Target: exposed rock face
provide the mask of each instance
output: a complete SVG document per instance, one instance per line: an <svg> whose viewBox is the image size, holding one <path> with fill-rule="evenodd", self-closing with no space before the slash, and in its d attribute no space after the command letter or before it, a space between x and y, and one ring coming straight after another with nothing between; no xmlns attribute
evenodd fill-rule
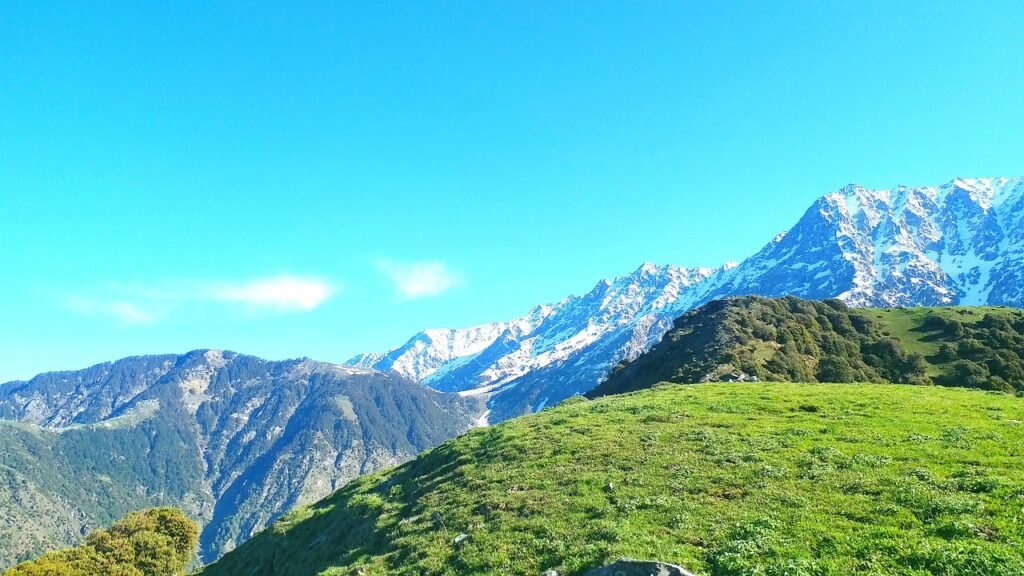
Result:
<svg viewBox="0 0 1024 576"><path fill-rule="evenodd" d="M85 533L138 507L168 504L178 505L202 523L201 557L209 562L244 541L293 506L318 500L357 476L399 463L467 429L479 413L473 401L438 392L391 373L304 360L273 362L229 352L199 351L188 354L129 358L79 371L43 374L27 382L0 384L0 568L42 550L73 544Z"/></svg>
<svg viewBox="0 0 1024 576"><path fill-rule="evenodd" d="M655 561L647 561L627 559L622 559L611 564L587 572L585 576L694 576L692 573L679 566Z"/></svg>
<svg viewBox="0 0 1024 576"><path fill-rule="evenodd" d="M629 275L602 281L584 296L571 296L553 305L538 306L522 318L457 330L425 330L389 353L359 355L348 363L394 371L435 388L485 398L489 408L488 421L494 422L540 409L594 388L621 360L633 360L658 342L676 317L693 308L725 296L759 295L772 297L788 295L817 300L836 297L853 306L899 306L965 304L1024 305L1024 178L957 179L944 185L873 190L852 184L819 199L787 233L781 234L743 262L714 269L644 265Z"/></svg>

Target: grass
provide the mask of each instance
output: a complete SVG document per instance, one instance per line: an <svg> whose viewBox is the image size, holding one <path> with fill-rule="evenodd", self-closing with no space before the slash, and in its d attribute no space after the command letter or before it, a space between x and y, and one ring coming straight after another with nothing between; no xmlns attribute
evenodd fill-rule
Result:
<svg viewBox="0 0 1024 576"><path fill-rule="evenodd" d="M648 391L590 401L575 400L540 413L463 435L398 468L359 479L315 505L298 509L202 572L206 576L268 574L286 576L366 574L431 575L508 574L536 575L550 569L572 576L624 555L679 563L698 574L780 576L869 574L1002 576L1024 573L1024 399L1002 394L946 388L883 385L763 384L660 385Z"/></svg>
<svg viewBox="0 0 1024 576"><path fill-rule="evenodd" d="M934 357L943 341L936 332L928 332L922 328L926 319L932 316L937 316L967 324L974 324L982 320L985 314L1008 316L1019 313L1019 310L1002 307L959 307L923 307L888 309L878 309L867 311L868 315L878 321L884 333L898 340L909 353L919 353L927 357ZM928 374L933 377L938 376L942 373L942 367L931 363Z"/></svg>

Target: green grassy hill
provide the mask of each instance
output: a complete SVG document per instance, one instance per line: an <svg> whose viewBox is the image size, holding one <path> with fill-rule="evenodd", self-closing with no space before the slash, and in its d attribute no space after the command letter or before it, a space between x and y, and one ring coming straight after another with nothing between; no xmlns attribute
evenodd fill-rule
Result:
<svg viewBox="0 0 1024 576"><path fill-rule="evenodd" d="M837 300L818 302L789 297L775 299L751 296L716 301L680 316L658 345L632 362L620 364L605 381L587 395L594 397L643 389L663 381L685 383L754 378L764 381L828 382L867 381L967 387L1013 392L1024 383L1024 310L996 307L949 307L893 309L853 309Z"/></svg>
<svg viewBox="0 0 1024 576"><path fill-rule="evenodd" d="M573 576L621 556L651 558L681 564L700 575L815 576L861 574L1002 576L1024 575L1024 399L1005 394L960 389L864 384L708 384L659 386L639 393L571 401L537 414L465 434L396 469L360 478L314 506L298 509L202 572L203 576L395 574L403 575L540 574L549 569Z"/></svg>

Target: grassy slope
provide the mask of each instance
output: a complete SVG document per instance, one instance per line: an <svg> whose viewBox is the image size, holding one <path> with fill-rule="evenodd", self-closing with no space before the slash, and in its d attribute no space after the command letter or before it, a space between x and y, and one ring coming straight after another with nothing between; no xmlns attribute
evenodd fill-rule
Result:
<svg viewBox="0 0 1024 576"><path fill-rule="evenodd" d="M713 302L680 316L660 343L646 354L613 370L608 379L586 395L594 397L644 389L662 381L683 383L719 380L736 371L767 381L824 382L871 381L945 385L1011 391L1024 387L1024 310L1002 307L934 307L883 309L850 308L836 301L816 302L787 297L775 299L752 296ZM960 376L958 361L969 361L977 375L973 379ZM964 342L973 344L969 352L960 355L958 346ZM985 319L989 314L1004 325L996 329ZM954 350L953 356L938 353L944 344ZM940 320L953 321L961 329L957 332Z"/></svg>
<svg viewBox="0 0 1024 576"><path fill-rule="evenodd" d="M619 556L649 557L683 564L699 574L729 575L962 574L993 575L1024 574L1024 398L958 389L882 385L760 384L663 385L640 393L570 403L494 427L472 431L396 469L359 479L316 505L295 511L203 572L207 576L266 574L301 576L316 574L538 574L550 568L572 576ZM458 547L452 541L461 532L470 537Z"/></svg>
<svg viewBox="0 0 1024 576"><path fill-rule="evenodd" d="M1002 307L919 307L917 308L880 309L863 309L862 312L878 321L884 331L900 342L909 353L921 353L928 358L934 357L943 341L933 332L926 331L922 328L926 320L933 315L967 324L975 324L981 321L986 313L1009 318L1013 318L1021 313L1018 309ZM929 363L929 374L934 377L944 372L940 364Z"/></svg>

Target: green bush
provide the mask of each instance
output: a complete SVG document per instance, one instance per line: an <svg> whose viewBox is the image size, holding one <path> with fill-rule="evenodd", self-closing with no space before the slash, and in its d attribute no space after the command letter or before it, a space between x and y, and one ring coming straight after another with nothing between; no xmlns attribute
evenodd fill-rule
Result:
<svg viewBox="0 0 1024 576"><path fill-rule="evenodd" d="M817 379L822 382L852 382L856 380L853 369L845 357L837 356L830 356L820 360L818 368Z"/></svg>
<svg viewBox="0 0 1024 576"><path fill-rule="evenodd" d="M171 576L181 575L191 559L198 541L198 526L179 510L165 507L133 512L106 529L97 530L89 534L81 546L45 554L38 559L20 564L5 572L4 576Z"/></svg>

